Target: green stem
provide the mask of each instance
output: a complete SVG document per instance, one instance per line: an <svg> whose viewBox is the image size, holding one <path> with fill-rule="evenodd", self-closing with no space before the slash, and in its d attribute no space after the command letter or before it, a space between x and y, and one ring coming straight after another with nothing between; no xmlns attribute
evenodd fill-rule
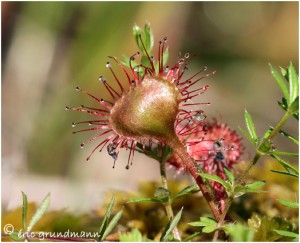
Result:
<svg viewBox="0 0 300 243"><path fill-rule="evenodd" d="M257 149L257 151L253 159L249 165L246 170L243 174L239 179L239 181L243 181L253 167L264 153L260 152L266 142L271 141L279 132L289 118L290 118L291 114L289 111L287 111L277 124L273 130L271 132L267 138L263 139Z"/></svg>
<svg viewBox="0 0 300 243"><path fill-rule="evenodd" d="M165 154L165 147L166 149L165 145L162 149L162 157L160 163L160 170L162 185L167 191L168 189L167 179L166 172L166 165L165 167L167 157ZM165 204L164 202L164 206L169 220L172 220L174 217L174 213L173 213L170 196ZM176 225L172 231L173 235L173 236L175 239L181 241L180 235L178 229Z"/></svg>
<svg viewBox="0 0 300 243"><path fill-rule="evenodd" d="M272 140L279 132L283 126L290 117L291 115L289 111L287 111L275 127L265 141L268 140Z"/></svg>

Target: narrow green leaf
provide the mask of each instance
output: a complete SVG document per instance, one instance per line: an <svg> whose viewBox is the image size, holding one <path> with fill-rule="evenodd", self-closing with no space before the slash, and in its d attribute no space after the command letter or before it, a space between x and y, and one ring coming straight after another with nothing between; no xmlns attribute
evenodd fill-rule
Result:
<svg viewBox="0 0 300 243"><path fill-rule="evenodd" d="M271 73L277 82L283 94L287 101L288 99L289 101L289 94L287 86L285 82L278 72L270 65L272 64L269 64L269 65L271 69Z"/></svg>
<svg viewBox="0 0 300 243"><path fill-rule="evenodd" d="M101 240L104 240L110 233L116 225L120 219L122 215L123 210L122 210L118 212L112 219L106 228L101 238Z"/></svg>
<svg viewBox="0 0 300 243"><path fill-rule="evenodd" d="M265 185L266 182L264 181L256 181L256 182L249 184L246 185L246 189L254 189L259 188Z"/></svg>
<svg viewBox="0 0 300 243"><path fill-rule="evenodd" d="M165 66L166 65L169 58L169 48L167 47L164 52L163 55L163 65Z"/></svg>
<svg viewBox="0 0 300 243"><path fill-rule="evenodd" d="M277 150L273 150L272 153L274 155L280 155L291 156L296 157L300 155L298 153L286 152L281 151Z"/></svg>
<svg viewBox="0 0 300 243"><path fill-rule="evenodd" d="M8 235L13 241L24 241L25 240L24 237L19 237L19 232L17 231L15 231L11 233Z"/></svg>
<svg viewBox="0 0 300 243"><path fill-rule="evenodd" d="M216 227L217 226L217 222L213 219L208 217L200 217L200 220L198 221L193 222L189 223L188 224L192 226L212 226Z"/></svg>
<svg viewBox="0 0 300 243"><path fill-rule="evenodd" d="M199 189L197 185L192 185L190 186L189 186L185 188L172 197L172 200L174 200L186 195L194 193L199 191Z"/></svg>
<svg viewBox="0 0 300 243"><path fill-rule="evenodd" d="M257 136L254 124L250 114L249 114L246 109L245 112L245 122L249 133L252 141L255 143L258 141L258 137Z"/></svg>
<svg viewBox="0 0 300 243"><path fill-rule="evenodd" d="M288 138L298 145L299 145L299 141L294 137L286 132L282 130L280 130L279 133Z"/></svg>
<svg viewBox="0 0 300 243"><path fill-rule="evenodd" d="M209 233L213 232L217 229L216 226L207 226L203 228L202 227L202 232L205 233Z"/></svg>
<svg viewBox="0 0 300 243"><path fill-rule="evenodd" d="M289 85L290 97L289 104L293 103L293 102L299 95L299 82L297 74L295 69L291 62L288 68Z"/></svg>
<svg viewBox="0 0 300 243"><path fill-rule="evenodd" d="M232 185L234 183L234 179L235 179L233 174L228 168L224 166L224 170L228 178Z"/></svg>
<svg viewBox="0 0 300 243"><path fill-rule="evenodd" d="M299 236L299 234L293 232L282 230L272 230L274 231L280 235L293 238L298 238Z"/></svg>
<svg viewBox="0 0 300 243"><path fill-rule="evenodd" d="M200 221L211 225L217 224L217 221L216 223L215 219L208 217L200 217Z"/></svg>
<svg viewBox="0 0 300 243"><path fill-rule="evenodd" d="M297 178L299 178L299 176L285 171L273 170L269 170L275 173L281 174L294 177Z"/></svg>
<svg viewBox="0 0 300 243"><path fill-rule="evenodd" d="M154 44L154 36L151 28L150 23L146 23L144 27L145 39L145 46L147 51L150 56L151 56L152 51Z"/></svg>
<svg viewBox="0 0 300 243"><path fill-rule="evenodd" d="M223 180L219 177L215 175L212 175L204 173L199 173L200 176L206 179L215 181L219 183L224 186L227 191L230 191L231 189L231 185L227 182Z"/></svg>
<svg viewBox="0 0 300 243"><path fill-rule="evenodd" d="M50 204L50 194L48 194L43 200L42 202L33 216L30 221L27 230L29 232L31 231L33 227L44 214L49 206Z"/></svg>
<svg viewBox="0 0 300 243"><path fill-rule="evenodd" d="M27 196L23 191L22 194L23 201L22 216L22 221L23 229L26 230L27 228L27 211L28 205Z"/></svg>
<svg viewBox="0 0 300 243"><path fill-rule="evenodd" d="M170 221L169 222L165 228L161 236L160 241L164 241L171 232L177 225L181 217L183 208L181 208L181 210L176 214L174 218Z"/></svg>
<svg viewBox="0 0 300 243"><path fill-rule="evenodd" d="M121 65L122 64L126 67L130 67L129 62L130 64L130 57L125 55L123 57L123 61L121 61ZM131 59L132 67L138 66L139 65L136 61L132 60Z"/></svg>
<svg viewBox="0 0 300 243"><path fill-rule="evenodd" d="M240 224L227 224L224 228L224 230L231 238L233 242L252 242L253 240L254 235L254 231L248 227L245 226Z"/></svg>
<svg viewBox="0 0 300 243"><path fill-rule="evenodd" d="M278 104L283 110L287 111L288 107L287 102L285 98L284 99L283 97L281 102L279 101L278 100Z"/></svg>
<svg viewBox="0 0 300 243"><path fill-rule="evenodd" d="M281 199L279 200L278 200L282 205L292 208L299 208L299 203L298 202L294 202Z"/></svg>
<svg viewBox="0 0 300 243"><path fill-rule="evenodd" d="M186 238L181 241L186 242L190 241L197 236L203 232L200 231L198 232L196 232Z"/></svg>
<svg viewBox="0 0 300 243"><path fill-rule="evenodd" d="M144 202L161 202L163 201L157 198L133 198L131 199L130 199L126 202L129 203Z"/></svg>
<svg viewBox="0 0 300 243"><path fill-rule="evenodd" d="M253 189L245 189L245 193L265 193L268 191Z"/></svg>
<svg viewBox="0 0 300 243"><path fill-rule="evenodd" d="M290 113L298 115L299 113L299 97L296 97L294 101L292 103L289 108Z"/></svg>
<svg viewBox="0 0 300 243"><path fill-rule="evenodd" d="M140 35L143 40L144 38L143 39L144 35L143 31L139 26L135 24L133 27L133 33L136 43L138 46L140 51L145 55L145 53L144 49L140 40L140 36L139 38Z"/></svg>
<svg viewBox="0 0 300 243"><path fill-rule="evenodd" d="M108 221L110 217L111 212L115 202L115 199L113 195L112 198L108 206L105 214L101 224L98 232L100 236L99 235L99 239L102 239L108 223Z"/></svg>
<svg viewBox="0 0 300 243"><path fill-rule="evenodd" d="M286 161L276 155L272 154L274 155L270 155L274 158L286 169L287 169L289 173L289 170L293 171L296 175L300 175L299 174L298 170L291 165Z"/></svg>
<svg viewBox="0 0 300 243"><path fill-rule="evenodd" d="M246 132L248 131L246 131L240 127L238 127L239 129L248 140L255 146L256 146L255 142L253 141L252 140L248 133Z"/></svg>
<svg viewBox="0 0 300 243"><path fill-rule="evenodd" d="M288 76L287 73L288 73L286 69L281 67L280 68L282 76L286 78L286 80L288 80Z"/></svg>
<svg viewBox="0 0 300 243"><path fill-rule="evenodd" d="M141 233L138 229L134 228L131 232L125 233L120 234L119 237L120 242L143 242L147 241L147 239L143 239L143 237Z"/></svg>

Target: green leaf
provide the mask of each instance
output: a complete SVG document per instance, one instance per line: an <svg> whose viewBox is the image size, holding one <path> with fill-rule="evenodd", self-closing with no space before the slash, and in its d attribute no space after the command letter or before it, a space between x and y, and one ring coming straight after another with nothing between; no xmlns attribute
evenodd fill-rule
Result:
<svg viewBox="0 0 300 243"><path fill-rule="evenodd" d="M138 229L134 228L131 232L120 234L119 239L122 242L141 242L146 241L143 237L141 233Z"/></svg>
<svg viewBox="0 0 300 243"><path fill-rule="evenodd" d="M249 184L246 185L246 189L254 189L264 186L266 182L264 181L256 181L256 182Z"/></svg>
<svg viewBox="0 0 300 243"><path fill-rule="evenodd" d="M25 240L24 237L19 237L19 232L17 231L15 231L11 233L8 235L13 241L24 241Z"/></svg>
<svg viewBox="0 0 300 243"><path fill-rule="evenodd" d="M205 173L199 173L200 176L206 179L215 181L219 183L224 186L224 189L225 187L226 191L230 191L231 190L231 186L230 183L227 182L221 179L219 176L207 174Z"/></svg>
<svg viewBox="0 0 300 243"><path fill-rule="evenodd" d="M224 227L224 231L230 236L233 242L250 242L254 240L254 231L249 228L243 225L239 224L229 224Z"/></svg>
<svg viewBox="0 0 300 243"><path fill-rule="evenodd" d="M124 58L122 62L121 60L121 64L125 65L124 66L129 68L130 66L129 62L130 64L130 57L125 55L122 57ZM132 60L131 59L132 67L139 66L139 65L136 61Z"/></svg>
<svg viewBox="0 0 300 243"><path fill-rule="evenodd" d="M245 122L249 133L251 138L251 141L256 144L258 140L258 138L256 132L255 127L250 114L249 114L246 109L245 112Z"/></svg>
<svg viewBox="0 0 300 243"><path fill-rule="evenodd" d="M29 232L31 231L33 227L44 214L49 206L50 202L50 194L48 194L43 200L42 202L33 216L30 221L27 230Z"/></svg>
<svg viewBox="0 0 300 243"><path fill-rule="evenodd" d="M294 172L294 174L299 175L299 174L298 170L291 165L287 162L281 158L276 155L272 154L274 155L270 155L274 158L289 172L290 172L290 170Z"/></svg>
<svg viewBox="0 0 300 243"><path fill-rule="evenodd" d="M183 208L181 208L181 210L176 214L174 218L170 221L169 222L165 228L161 236L160 241L164 241L171 232L177 225L181 217Z"/></svg>
<svg viewBox="0 0 300 243"><path fill-rule="evenodd" d="M243 134L252 144L256 146L256 145L252 140L248 133L243 129L240 127L239 128L239 129Z"/></svg>
<svg viewBox="0 0 300 243"><path fill-rule="evenodd" d="M189 223L188 224L192 226L212 226L216 227L217 226L217 222L213 219L208 217L200 217L200 220L198 221L193 222Z"/></svg>
<svg viewBox="0 0 300 243"><path fill-rule="evenodd" d="M299 178L299 176L285 171L273 170L269 170L272 172L285 175L290 176L297 178Z"/></svg>
<svg viewBox="0 0 300 243"><path fill-rule="evenodd" d="M284 68L280 67L281 72L282 76L286 78L287 81L288 79L287 70Z"/></svg>
<svg viewBox="0 0 300 243"><path fill-rule="evenodd" d="M203 227L202 230L203 233L209 233L213 232L217 229L216 226L205 226L207 227Z"/></svg>
<svg viewBox="0 0 300 243"><path fill-rule="evenodd" d="M163 55L163 65L165 66L166 65L169 58L169 48L167 47L164 52Z"/></svg>
<svg viewBox="0 0 300 243"><path fill-rule="evenodd" d="M295 114L297 116L298 116L299 110L299 97L296 97L294 101L292 103L289 108L290 113Z"/></svg>
<svg viewBox="0 0 300 243"><path fill-rule="evenodd" d="M102 241L103 240L107 237L116 225L120 219L122 215L122 211L124 210L122 210L118 212L112 219L106 228L100 240Z"/></svg>
<svg viewBox="0 0 300 243"><path fill-rule="evenodd" d="M149 55L151 55L154 44L154 36L151 28L150 23L146 23L144 27L145 39L145 46L147 51Z"/></svg>
<svg viewBox="0 0 300 243"><path fill-rule="evenodd" d="M268 191L253 189L245 189L245 192L248 193L265 193Z"/></svg>
<svg viewBox="0 0 300 243"><path fill-rule="evenodd" d="M22 221L23 229L26 230L27 228L27 213L28 203L26 194L23 191L22 193L23 201L22 216Z"/></svg>
<svg viewBox="0 0 300 243"><path fill-rule="evenodd" d="M160 199L154 198L131 198L133 199L129 199L127 202L127 203L131 203L144 202L158 202L162 203L164 202Z"/></svg>
<svg viewBox="0 0 300 243"><path fill-rule="evenodd" d="M277 82L285 98L285 99L289 101L290 100L289 96L290 97L287 86L285 82L280 75L271 65L270 63L269 65L271 69L271 73Z"/></svg>
<svg viewBox="0 0 300 243"><path fill-rule="evenodd" d="M300 155L298 153L286 152L280 151L276 149L272 151L272 154L275 155L279 155L292 156L296 157Z"/></svg>
<svg viewBox="0 0 300 243"><path fill-rule="evenodd" d="M294 137L286 132L282 130L280 130L279 133L288 138L298 145L299 145L299 141Z"/></svg>
<svg viewBox="0 0 300 243"><path fill-rule="evenodd" d="M298 238L299 236L299 234L293 232L282 230L272 230L274 231L280 235L293 238Z"/></svg>
<svg viewBox="0 0 300 243"><path fill-rule="evenodd" d="M279 200L278 200L282 205L292 208L299 208L299 203L298 202L294 202L281 199Z"/></svg>
<svg viewBox="0 0 300 243"><path fill-rule="evenodd" d="M98 232L100 236L99 235L99 240L103 239L103 235L106 229L111 212L114 205L115 200L114 196L113 196L108 206L105 214L101 224Z"/></svg>
<svg viewBox="0 0 300 243"><path fill-rule="evenodd" d="M287 100L284 98L283 97L281 103L279 100L278 102L279 106L284 110L287 111L288 107Z"/></svg>
<svg viewBox="0 0 300 243"><path fill-rule="evenodd" d="M190 186L189 186L185 188L172 197L172 200L174 200L186 195L188 195L199 191L199 189L197 185L192 185Z"/></svg>
<svg viewBox="0 0 300 243"><path fill-rule="evenodd" d="M291 62L288 68L289 85L290 97L289 104L293 103L295 99L299 96L299 82L297 74L295 69Z"/></svg>
<svg viewBox="0 0 300 243"><path fill-rule="evenodd" d="M235 179L233 174L228 168L224 166L224 170L228 178L232 185L234 183L234 179Z"/></svg>
<svg viewBox="0 0 300 243"><path fill-rule="evenodd" d="M186 242L190 241L197 236L203 232L200 231L198 232L196 232L186 238L181 241Z"/></svg>
<svg viewBox="0 0 300 243"><path fill-rule="evenodd" d="M145 55L145 52L142 44L140 40L140 35L143 40L144 38L143 39L144 35L143 31L139 26L135 24L133 27L133 33L136 43L138 46L140 51Z"/></svg>

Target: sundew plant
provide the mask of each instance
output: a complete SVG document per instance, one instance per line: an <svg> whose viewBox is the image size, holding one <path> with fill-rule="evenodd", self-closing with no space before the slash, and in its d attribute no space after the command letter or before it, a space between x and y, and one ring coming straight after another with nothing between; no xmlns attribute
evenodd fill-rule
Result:
<svg viewBox="0 0 300 243"><path fill-rule="evenodd" d="M283 127L289 119L298 119L299 89L298 76L292 63L287 68L270 66L270 73L274 78L274 85L278 85L282 93L282 99L277 103L283 114L277 124L265 124L270 127L262 134L256 133L255 120L245 106L245 122L238 129L229 127L225 122L206 115L206 110L213 106L213 102L204 100L202 94L209 91L208 81L213 82L214 75L218 75L216 71L205 66L199 70L190 70L189 65L195 57L190 53L179 54L176 63L169 63L169 50L167 37L162 37L160 41L155 41L150 25L147 23L143 29L134 24L133 35L138 48L138 52L123 58L108 56L106 67L112 72L110 77L101 76L93 91L86 90L82 87L75 87L77 91L94 102L94 106L66 106L65 110L86 113L86 120L75 121L71 124L77 136L88 131L91 137L79 145L87 155L86 160L93 161L93 154L97 152L108 153L111 158L112 167L118 166L119 153L123 149L128 151L127 169L135 165L135 153L141 153L159 163L161 183L146 182L140 190L140 196L123 195L116 194L110 201L97 232L97 237L71 237L67 240L130 241L298 241L298 202L277 198L271 198L280 210L272 218L265 207L258 212L251 211L246 202L254 203L251 194L258 194L261 198L260 204L268 195L269 181L264 178L262 173L257 173L257 177L250 176L250 172L260 170L261 157L273 157L270 169L275 177L285 177L285 183L299 181L298 169L288 160L293 157L297 157L298 153L278 150L274 138L279 137L284 140L289 140L298 145L297 134L289 134ZM26 217L27 213L27 195L23 193L23 235L15 231L7 235L13 240L42 240L38 233L32 230L34 225L44 214L49 204L50 196L48 195L37 210L28 226ZM173 178L167 178L166 171L171 168L177 174L186 174L192 178L190 185L181 186L186 182L174 182ZM247 166L238 166L244 154L248 153L242 142L248 139L256 151L252 158L247 158ZM108 93L111 98L106 100L98 96L99 89ZM65 241L64 236L50 236L48 240ZM111 218L113 206L122 208ZM91 143L95 145L89 153L86 149L86 145ZM281 211L290 213L281 216ZM153 213L149 215L149 204Z"/></svg>

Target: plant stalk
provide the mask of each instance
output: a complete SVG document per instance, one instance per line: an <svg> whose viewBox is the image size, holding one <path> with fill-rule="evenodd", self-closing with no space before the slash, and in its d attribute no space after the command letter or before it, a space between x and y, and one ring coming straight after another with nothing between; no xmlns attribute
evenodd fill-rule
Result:
<svg viewBox="0 0 300 243"><path fill-rule="evenodd" d="M167 190L168 190L167 178L166 173L166 165L165 167L166 161L166 157L164 153L165 153L165 147L162 147L162 158L160 162L160 170L162 186ZM166 203L164 203L164 206L169 220L171 220L175 217L174 216L173 210L171 204L172 203L170 197L168 197L168 199ZM176 225L172 231L173 235L173 236L175 239L181 241L180 235L177 227Z"/></svg>
<svg viewBox="0 0 300 243"><path fill-rule="evenodd" d="M190 172L190 173L195 180L202 193L208 204L217 222L219 222L220 216L220 211L219 211L217 206L214 201L214 198L212 194L207 187L207 186L203 180L194 164L193 160L186 150L186 149L179 139L178 139L176 135L176 139L171 140L167 145L173 149L181 159L183 163L183 167Z"/></svg>
<svg viewBox="0 0 300 243"><path fill-rule="evenodd" d="M239 181L243 181L244 179L263 154L263 153L259 151L261 150L265 143L266 142L272 140L279 132L283 126L290 117L291 115L289 111L286 111L282 118L280 120L275 127L271 132L267 138L263 139L257 149L257 151L253 159L243 174L239 179Z"/></svg>

